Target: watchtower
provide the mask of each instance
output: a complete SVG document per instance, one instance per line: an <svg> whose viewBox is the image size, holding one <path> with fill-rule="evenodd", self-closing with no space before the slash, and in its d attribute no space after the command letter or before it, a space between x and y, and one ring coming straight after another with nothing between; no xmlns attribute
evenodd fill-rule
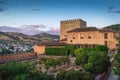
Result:
<svg viewBox="0 0 120 80"><path fill-rule="evenodd" d="M86 22L80 19L73 19L71 20L65 20L60 22L60 39L61 41L67 38L67 31L72 30L78 28L85 28L86 26Z"/></svg>

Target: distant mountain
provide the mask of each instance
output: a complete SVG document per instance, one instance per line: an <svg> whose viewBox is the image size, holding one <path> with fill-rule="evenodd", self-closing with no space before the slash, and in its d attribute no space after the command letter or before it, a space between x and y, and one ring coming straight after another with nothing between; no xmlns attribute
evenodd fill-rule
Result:
<svg viewBox="0 0 120 80"><path fill-rule="evenodd" d="M60 31L56 29L54 30L55 29L51 29L47 31L41 31L34 29L28 29L18 28L6 26L0 26L0 31L3 32L13 32L22 33L26 35L35 35L40 33L44 33L42 32L46 33L59 35Z"/></svg>
<svg viewBox="0 0 120 80"><path fill-rule="evenodd" d="M120 24L114 24L116 25L112 25L104 27L105 28L111 29L117 31L119 31L120 33Z"/></svg>
<svg viewBox="0 0 120 80"><path fill-rule="evenodd" d="M0 31L5 32L13 32L22 33L28 35L34 35L40 33L40 31L38 30L30 30L18 28L6 26L0 26Z"/></svg>
<svg viewBox="0 0 120 80"><path fill-rule="evenodd" d="M17 41L24 42L22 41L27 42L37 43L44 42L49 42L47 41L51 42L55 40L54 39L60 40L59 39L59 35L54 35L46 33L42 33L35 35L31 36L23 34L23 33L9 32L0 32L0 40L6 40Z"/></svg>

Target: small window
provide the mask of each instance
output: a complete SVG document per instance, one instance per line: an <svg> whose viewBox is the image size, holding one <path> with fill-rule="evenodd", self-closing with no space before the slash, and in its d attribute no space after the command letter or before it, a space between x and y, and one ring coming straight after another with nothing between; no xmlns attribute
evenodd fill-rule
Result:
<svg viewBox="0 0 120 80"><path fill-rule="evenodd" d="M118 44L115 45L118 47Z"/></svg>
<svg viewBox="0 0 120 80"><path fill-rule="evenodd" d="M88 48L88 45L83 46L86 48Z"/></svg>
<svg viewBox="0 0 120 80"><path fill-rule="evenodd" d="M93 45L91 46L94 48L97 46Z"/></svg>
<svg viewBox="0 0 120 80"><path fill-rule="evenodd" d="M73 40L69 41L72 42L72 41Z"/></svg>
<svg viewBox="0 0 120 80"><path fill-rule="evenodd" d="M106 40L105 43L106 47L108 45Z"/></svg>
<svg viewBox="0 0 120 80"><path fill-rule="evenodd" d="M91 39L91 36L88 36L88 39Z"/></svg>
<svg viewBox="0 0 120 80"><path fill-rule="evenodd" d="M80 39L83 39L84 38L83 35L80 35Z"/></svg>
<svg viewBox="0 0 120 80"><path fill-rule="evenodd" d="M104 39L108 39L108 34L106 32L104 35Z"/></svg>
<svg viewBox="0 0 120 80"><path fill-rule="evenodd" d="M75 39L75 37L72 38Z"/></svg>
<svg viewBox="0 0 120 80"><path fill-rule="evenodd" d="M80 37L80 39L83 39L83 37Z"/></svg>

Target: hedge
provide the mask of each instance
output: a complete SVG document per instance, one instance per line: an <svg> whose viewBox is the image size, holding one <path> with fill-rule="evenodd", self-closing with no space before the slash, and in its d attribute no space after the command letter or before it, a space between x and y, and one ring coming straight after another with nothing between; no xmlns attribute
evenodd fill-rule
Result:
<svg viewBox="0 0 120 80"><path fill-rule="evenodd" d="M76 48L76 46L74 45L67 45L69 46L65 46L62 48L46 48L45 53L48 55L55 55L59 56L70 55L74 56Z"/></svg>

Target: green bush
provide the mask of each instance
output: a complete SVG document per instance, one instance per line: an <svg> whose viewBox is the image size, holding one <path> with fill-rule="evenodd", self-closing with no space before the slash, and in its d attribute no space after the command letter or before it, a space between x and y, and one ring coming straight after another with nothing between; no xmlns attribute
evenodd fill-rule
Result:
<svg viewBox="0 0 120 80"><path fill-rule="evenodd" d="M108 53L108 47L104 45L98 45L98 47L97 45L95 49L98 51L100 51Z"/></svg>
<svg viewBox="0 0 120 80"><path fill-rule="evenodd" d="M75 54L75 52L76 46L72 45L67 45L69 46L66 46L62 48L46 48L45 53L48 55L54 55L59 56L70 55L74 56Z"/></svg>
<svg viewBox="0 0 120 80"><path fill-rule="evenodd" d="M85 70L90 72L94 74L99 74L103 72L109 68L110 66L110 60L107 53L107 48L104 46L99 46L94 49L91 48L90 50L90 48L86 49L80 49L82 48L76 49L75 54L76 52L76 60L75 61L76 65L81 65Z"/></svg>
<svg viewBox="0 0 120 80"><path fill-rule="evenodd" d="M94 78L90 73L83 71L85 72L80 71L70 70L71 71L66 71L62 70L62 72L61 70L59 74L57 74L56 80L93 80Z"/></svg>
<svg viewBox="0 0 120 80"><path fill-rule="evenodd" d="M40 71L37 71L35 66L36 66L34 63L30 62L15 62L13 63L8 63L0 65L0 80L54 80L53 76L45 74Z"/></svg>

